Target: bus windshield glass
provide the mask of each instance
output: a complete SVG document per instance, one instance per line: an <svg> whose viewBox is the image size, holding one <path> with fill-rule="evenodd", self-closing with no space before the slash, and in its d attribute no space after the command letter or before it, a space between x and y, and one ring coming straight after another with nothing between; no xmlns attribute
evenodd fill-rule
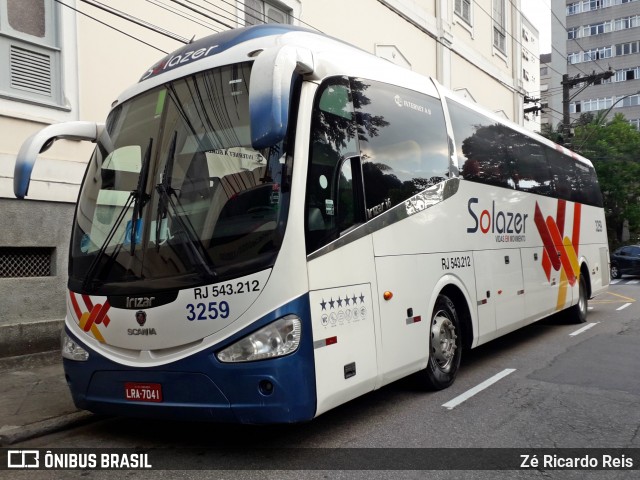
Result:
<svg viewBox="0 0 640 480"><path fill-rule="evenodd" d="M89 165L80 193L72 237L69 285L75 291L111 294L132 293L158 289L173 289L210 283L255 272L273 265L284 232L288 198L287 180L292 167L282 142L258 151L251 147L249 127L249 84L251 63L245 63L214 69L170 82L124 102L112 110Z"/></svg>

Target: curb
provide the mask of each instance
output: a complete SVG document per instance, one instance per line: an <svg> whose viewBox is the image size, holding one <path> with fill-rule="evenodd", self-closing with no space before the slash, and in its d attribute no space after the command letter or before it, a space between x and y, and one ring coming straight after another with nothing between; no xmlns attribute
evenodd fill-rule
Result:
<svg viewBox="0 0 640 480"><path fill-rule="evenodd" d="M0 358L0 373L6 371L28 369L52 365L58 364L62 364L62 357L60 349L56 350L35 353L9 357L4 357Z"/></svg>
<svg viewBox="0 0 640 480"><path fill-rule="evenodd" d="M0 448L30 439L41 436L91 423L104 418L87 411L76 412L22 426L10 427L0 432Z"/></svg>

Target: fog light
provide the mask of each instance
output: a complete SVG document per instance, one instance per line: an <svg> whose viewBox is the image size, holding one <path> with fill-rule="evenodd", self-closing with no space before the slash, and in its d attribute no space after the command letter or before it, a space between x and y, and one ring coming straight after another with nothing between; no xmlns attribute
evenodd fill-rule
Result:
<svg viewBox="0 0 640 480"><path fill-rule="evenodd" d="M259 382L259 390L263 395L267 396L272 394L274 390L274 386L271 381L265 380L263 380Z"/></svg>

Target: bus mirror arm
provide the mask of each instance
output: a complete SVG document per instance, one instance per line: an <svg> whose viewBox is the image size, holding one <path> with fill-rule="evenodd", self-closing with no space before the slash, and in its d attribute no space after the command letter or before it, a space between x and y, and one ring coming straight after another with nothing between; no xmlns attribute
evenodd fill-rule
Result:
<svg viewBox="0 0 640 480"><path fill-rule="evenodd" d="M251 86L249 96L251 136L252 147L256 149L269 148L284 139L287 130L291 91L295 74L306 75L314 73L314 59L310 50L290 45L285 45L264 51L256 59L251 70Z"/></svg>
<svg viewBox="0 0 640 480"><path fill-rule="evenodd" d="M48 126L36 132L24 141L17 155L14 171L14 193L16 197L22 199L27 195L31 178L32 171L38 154L42 153L49 149L55 141L60 139L77 140L83 140L95 142L104 129L104 124L99 124L94 122L76 121L56 124Z"/></svg>

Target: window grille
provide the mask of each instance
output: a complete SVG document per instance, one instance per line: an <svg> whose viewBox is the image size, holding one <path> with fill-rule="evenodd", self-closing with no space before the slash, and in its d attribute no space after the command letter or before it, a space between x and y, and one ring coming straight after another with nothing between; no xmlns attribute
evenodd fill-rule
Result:
<svg viewBox="0 0 640 480"><path fill-rule="evenodd" d="M0 278L41 277L52 276L52 261L54 249L46 247L0 247Z"/></svg>

